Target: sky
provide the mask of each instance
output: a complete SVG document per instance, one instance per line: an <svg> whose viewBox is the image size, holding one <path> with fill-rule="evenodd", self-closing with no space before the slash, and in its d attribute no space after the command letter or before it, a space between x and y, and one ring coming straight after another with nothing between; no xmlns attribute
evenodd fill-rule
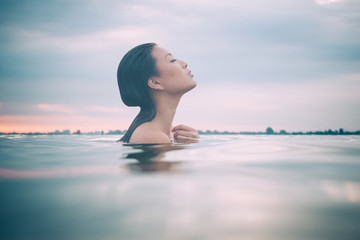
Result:
<svg viewBox="0 0 360 240"><path fill-rule="evenodd" d="M226 0L76 0L0 0L0 132L46 132L66 129L85 132L91 131L126 130L138 112L138 108L129 108L122 103L117 84L116 72L120 60L127 51L141 43L154 42L170 51L175 58L185 60L198 83L197 87L183 96L174 119L174 125L185 124L200 130L265 131L266 127L271 127L276 131L312 131L343 128L352 131L360 129L360 0L256 0L248 1Z"/></svg>

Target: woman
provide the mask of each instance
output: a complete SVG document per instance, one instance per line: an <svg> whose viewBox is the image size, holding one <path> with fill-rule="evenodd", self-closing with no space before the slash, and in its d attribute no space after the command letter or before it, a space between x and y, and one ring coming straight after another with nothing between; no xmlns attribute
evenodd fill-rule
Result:
<svg viewBox="0 0 360 240"><path fill-rule="evenodd" d="M173 127L172 124L177 107L182 95L195 87L196 83L191 72L184 61L176 59L165 49L158 46L154 43L147 43L138 46L132 49L124 56L119 65L117 75L118 83L121 97L125 105L130 106L140 106L140 111L121 140L126 143L167 143L176 142L183 143L197 141L199 136L196 130L190 127L183 125Z"/></svg>

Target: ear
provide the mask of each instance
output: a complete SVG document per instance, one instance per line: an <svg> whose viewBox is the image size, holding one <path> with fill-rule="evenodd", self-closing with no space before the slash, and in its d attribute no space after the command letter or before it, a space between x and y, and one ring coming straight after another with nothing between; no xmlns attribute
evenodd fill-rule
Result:
<svg viewBox="0 0 360 240"><path fill-rule="evenodd" d="M150 78L148 81L148 85L151 89L158 90L163 90L163 87L159 81L154 77Z"/></svg>

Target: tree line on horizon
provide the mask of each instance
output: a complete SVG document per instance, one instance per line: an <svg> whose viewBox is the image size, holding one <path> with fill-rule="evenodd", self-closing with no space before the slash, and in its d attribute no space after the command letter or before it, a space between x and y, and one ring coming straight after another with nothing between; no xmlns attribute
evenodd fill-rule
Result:
<svg viewBox="0 0 360 240"><path fill-rule="evenodd" d="M200 130L197 132L201 135L360 135L360 130L354 131L347 131L342 128L335 130L330 129L322 131L292 132L288 132L282 129L278 132L274 131L271 127L267 127L265 132L257 131L259 132L245 131L242 132L226 131L208 130L204 131ZM17 133L19 132L4 133L0 132L0 134L7 135L13 134L34 135L78 135L82 134L89 135L121 135L125 134L126 130L109 130L108 132L100 131L87 132L83 133L79 130L72 132L72 134L70 130L64 130L62 131L56 130L53 132L39 132Z"/></svg>
<svg viewBox="0 0 360 240"><path fill-rule="evenodd" d="M360 135L360 130L354 131L347 131L342 128L335 130L330 129L322 131L314 131L300 132L302 131L294 132L286 132L288 131L282 129L278 132L274 131L271 127L267 127L265 132L260 131L256 132L248 131L240 132L236 132L222 131L224 132L216 131L217 130L213 131L208 130L204 132L203 131L199 131L198 130L199 134L208 135L216 135L225 134L234 135L238 134L247 135Z"/></svg>

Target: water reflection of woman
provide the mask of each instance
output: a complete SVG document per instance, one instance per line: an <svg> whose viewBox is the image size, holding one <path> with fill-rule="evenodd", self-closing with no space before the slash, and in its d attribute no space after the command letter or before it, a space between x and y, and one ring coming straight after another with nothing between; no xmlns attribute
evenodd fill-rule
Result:
<svg viewBox="0 0 360 240"><path fill-rule="evenodd" d="M177 145L169 144L127 144L126 146L131 148L135 150L141 150L138 151L127 153L124 159L134 159L138 161L136 162L128 163L127 166L130 170L137 172L157 172L170 171L174 170L174 166L176 166L181 163L178 161L168 161L164 160L166 153L171 151L180 150L185 148L183 144L175 144Z"/></svg>
<svg viewBox="0 0 360 240"><path fill-rule="evenodd" d="M184 125L172 126L173 119L179 102L183 94L189 91L195 87L196 83L191 72L187 67L187 63L181 60L175 58L165 49L160 47L153 43L147 43L138 46L130 50L122 59L119 65L117 75L118 82L121 98L125 105L130 106L140 106L140 111L128 129L126 133L121 139L122 142L128 143L165 143L178 142L182 143L195 141L200 137L195 129Z"/></svg>

